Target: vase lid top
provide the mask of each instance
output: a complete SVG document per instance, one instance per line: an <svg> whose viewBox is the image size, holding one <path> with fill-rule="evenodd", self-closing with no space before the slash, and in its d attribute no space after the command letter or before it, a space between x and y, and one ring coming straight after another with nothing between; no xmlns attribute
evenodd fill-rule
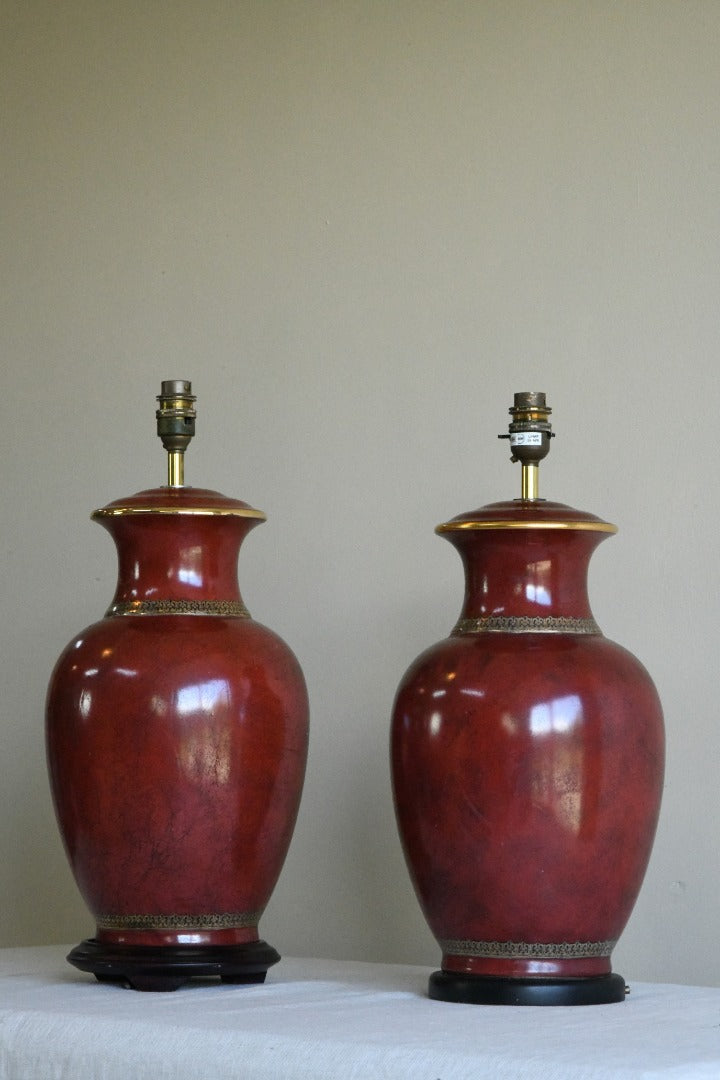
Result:
<svg viewBox="0 0 720 1080"><path fill-rule="evenodd" d="M92 516L94 519L124 515L139 514L218 516L230 516L252 518L259 522L266 520L266 515L261 511L253 508L243 501L232 499L210 489L189 487L176 488L161 487L141 491L123 499L118 499L95 511Z"/></svg>
<svg viewBox="0 0 720 1080"><path fill-rule="evenodd" d="M190 382L186 380L164 380L158 397L159 407L156 412L157 432L168 454L167 468L168 486L143 490L126 498L116 500L95 511L91 517L99 519L123 515L146 514L164 514L243 517L253 519L257 522L266 520L266 515L243 501L229 498L214 490L184 486L184 453L195 432L195 400Z"/></svg>
<svg viewBox="0 0 720 1080"><path fill-rule="evenodd" d="M616 534L618 527L590 513L577 510L565 504L544 500L529 500L519 499L492 503L457 516L437 526L436 532L440 534L459 531L483 529L550 529L590 531Z"/></svg>
<svg viewBox="0 0 720 1080"><path fill-rule="evenodd" d="M617 527L592 514L577 510L564 504L540 499L538 493L539 462L549 454L550 440L554 437L549 420L552 411L546 402L546 394L539 392L523 392L514 394L514 404L509 410L512 418L507 434L499 435L500 439L509 439L511 448L511 462L521 461L521 499L493 503L457 516L449 521L437 526L436 532L441 534L480 529L549 529L580 530L607 533L617 533Z"/></svg>

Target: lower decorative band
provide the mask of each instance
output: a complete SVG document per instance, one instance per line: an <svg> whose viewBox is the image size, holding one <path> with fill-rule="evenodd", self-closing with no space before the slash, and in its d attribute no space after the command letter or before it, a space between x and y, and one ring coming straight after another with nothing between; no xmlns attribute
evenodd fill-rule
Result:
<svg viewBox="0 0 720 1080"><path fill-rule="evenodd" d="M488 616L482 617L461 619L452 630L452 635L473 634L488 632L511 633L538 633L601 634L600 628L593 618L514 616Z"/></svg>
<svg viewBox="0 0 720 1080"><path fill-rule="evenodd" d="M99 930L179 930L202 931L255 928L259 922L261 911L235 913L218 913L191 915L167 914L123 915L102 914L96 917L96 924Z"/></svg>
<svg viewBox="0 0 720 1080"><path fill-rule="evenodd" d="M479 958L512 960L517 959L584 959L609 956L616 943L615 940L592 942L533 943L519 942L456 940L441 940L439 943L444 954Z"/></svg>
<svg viewBox="0 0 720 1080"><path fill-rule="evenodd" d="M204 600L142 600L113 603L106 613L106 617L136 615L144 616L151 615L211 615L225 617L250 618L249 612L242 601Z"/></svg>

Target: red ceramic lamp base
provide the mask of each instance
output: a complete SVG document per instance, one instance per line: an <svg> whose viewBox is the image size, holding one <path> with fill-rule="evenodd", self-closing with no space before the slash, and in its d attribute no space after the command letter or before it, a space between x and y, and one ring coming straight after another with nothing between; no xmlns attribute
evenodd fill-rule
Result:
<svg viewBox="0 0 720 1080"><path fill-rule="evenodd" d="M513 978L476 976L436 970L431 976L429 982L429 995L431 999L448 1002L493 1005L574 1006L581 1005L606 1004L624 1001L627 991L624 978L617 974L580 978Z"/></svg>
<svg viewBox="0 0 720 1080"><path fill-rule="evenodd" d="M173 991L194 978L219 977L223 983L236 984L264 983L268 968L280 960L280 954L264 941L254 941L238 945L220 946L183 946L161 947L112 944L94 939L87 939L74 948L67 957L68 961L80 970L94 974L98 981L114 983L140 991Z"/></svg>

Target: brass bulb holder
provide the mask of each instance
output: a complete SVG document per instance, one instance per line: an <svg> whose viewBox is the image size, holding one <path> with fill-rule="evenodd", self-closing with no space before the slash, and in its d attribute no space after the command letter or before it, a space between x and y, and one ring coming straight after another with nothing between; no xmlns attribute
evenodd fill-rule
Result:
<svg viewBox="0 0 720 1080"><path fill-rule="evenodd" d="M166 380L161 383L161 393L156 397L160 407L156 410L157 432L168 454L167 468L168 486L173 488L184 487L184 453L195 432L196 412L194 406L196 398L192 393L191 381L181 380Z"/></svg>
<svg viewBox="0 0 720 1080"><path fill-rule="evenodd" d="M549 419L552 410L546 403L546 395L542 392L520 392L514 394L514 405L508 410L512 417L507 433L497 437L510 440L512 462L520 461L522 466L521 477L521 499L525 501L534 501L539 499L539 462L548 455L550 447L550 439L554 436Z"/></svg>

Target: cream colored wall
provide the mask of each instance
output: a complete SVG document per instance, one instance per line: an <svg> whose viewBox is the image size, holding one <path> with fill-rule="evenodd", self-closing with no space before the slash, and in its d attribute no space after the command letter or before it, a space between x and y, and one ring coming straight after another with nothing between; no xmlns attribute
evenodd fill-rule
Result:
<svg viewBox="0 0 720 1080"><path fill-rule="evenodd" d="M154 398L162 378L191 378L199 398L198 435L188 457L188 481L242 497L268 511L269 522L247 540L240 579L252 613L286 637L304 665L312 702L312 745L305 795L291 853L262 927L283 953L435 963L439 954L419 912L402 859L392 813L387 755L388 720L396 683L415 654L450 631L463 594L460 563L432 527L457 512L517 493L519 478L498 441L515 389L545 389L558 435L542 475L543 493L618 521L622 532L596 554L591 582L595 613L606 633L634 651L654 674L667 713L669 766L661 826L642 897L616 953L617 968L630 978L720 983L718 818L720 742L717 701L719 518L715 456L720 325L720 6L714 0L585 2L307 0L63 2L7 0L0 13L3 237L0 298L2 476L0 706L0 945L76 940L93 931L61 851L47 789L42 736L43 693L55 658L70 636L102 613L115 584L113 545L87 517L98 504L163 481L163 454L154 434Z"/></svg>

